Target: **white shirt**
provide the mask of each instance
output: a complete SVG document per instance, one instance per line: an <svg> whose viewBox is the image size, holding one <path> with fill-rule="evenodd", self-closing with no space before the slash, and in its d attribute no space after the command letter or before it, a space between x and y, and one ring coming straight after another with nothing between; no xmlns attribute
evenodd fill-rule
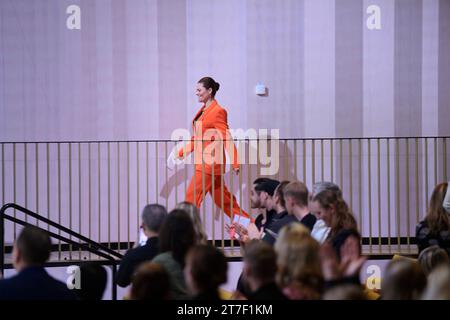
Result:
<svg viewBox="0 0 450 320"><path fill-rule="evenodd" d="M311 236L321 244L323 244L325 241L330 231L330 228L326 226L325 222L321 219L318 219L314 225L314 226L311 232Z"/></svg>

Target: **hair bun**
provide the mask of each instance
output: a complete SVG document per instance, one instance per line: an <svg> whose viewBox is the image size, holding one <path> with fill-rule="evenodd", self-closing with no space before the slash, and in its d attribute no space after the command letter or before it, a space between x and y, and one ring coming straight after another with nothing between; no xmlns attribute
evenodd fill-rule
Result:
<svg viewBox="0 0 450 320"><path fill-rule="evenodd" d="M220 87L220 84L217 82L215 82L215 91L218 91Z"/></svg>

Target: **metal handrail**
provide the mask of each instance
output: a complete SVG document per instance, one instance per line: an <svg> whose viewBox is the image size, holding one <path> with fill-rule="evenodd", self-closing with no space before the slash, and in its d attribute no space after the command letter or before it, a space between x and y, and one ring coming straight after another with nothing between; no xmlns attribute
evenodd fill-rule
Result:
<svg viewBox="0 0 450 320"><path fill-rule="evenodd" d="M204 141L210 141L210 139L192 139L146 139L138 140L140 139L128 140L81 140L41 141L0 141L1 144L47 144L45 143L54 144L65 144L86 143L90 144L99 143L143 143L148 142L152 143L175 142ZM345 136L341 137L304 137L300 138L284 137L276 137L276 138L268 136L263 138L269 140L280 140L301 141L303 140L308 141L333 140L331 141L342 140L368 140L366 139L374 140L381 139L385 140L387 139L391 140L402 139L435 139L433 138L441 139L443 138L448 139L450 136L441 135L443 136L436 135L438 136L378 136L356 137ZM262 137L252 138L233 138L228 139L224 138L223 141L255 141L262 140Z"/></svg>
<svg viewBox="0 0 450 320"><path fill-rule="evenodd" d="M14 203L7 203L0 210L0 246L1 250L0 257L0 270L3 275L5 264L4 250L5 236L4 223L5 219L23 226L31 226L31 224L15 217L10 216L5 213L7 209L14 209L43 222L76 238L79 240L86 242L84 243L78 242L45 229L33 225L35 227L49 235L51 237L67 243L71 245L80 247L85 250L104 258L112 262L119 262L117 258L122 259L123 255L103 245L85 237L65 227ZM117 270L116 264L112 264L112 295L113 300L117 300L117 285L116 287L115 277Z"/></svg>
<svg viewBox="0 0 450 320"><path fill-rule="evenodd" d="M10 208L18 210L22 212L27 215L39 220L68 234L79 239L80 240L85 242L104 251L117 258L122 259L123 255L111 249L106 246L94 241L59 224L50 220L23 207L13 203L8 203L3 206L0 210L0 214L4 214L5 211ZM79 245L76 242L75 244Z"/></svg>

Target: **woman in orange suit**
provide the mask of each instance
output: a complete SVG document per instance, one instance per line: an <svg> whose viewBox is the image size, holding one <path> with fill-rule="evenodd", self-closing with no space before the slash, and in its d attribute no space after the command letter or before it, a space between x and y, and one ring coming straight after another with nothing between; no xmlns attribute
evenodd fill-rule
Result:
<svg viewBox="0 0 450 320"><path fill-rule="evenodd" d="M203 105L197 113L193 120L193 135L190 142L183 148L179 150L178 155L181 160L190 153L194 151L195 174L190 183L186 195L186 201L196 204L198 208L203 200L203 196L210 192L216 205L224 210L227 215L231 218L232 216L231 211L235 215L249 216L245 211L240 208L235 197L228 190L223 182L223 174L225 170L226 163L224 149L225 148L229 154L232 161L233 171L239 175L240 168L237 155L237 151L230 134L227 119L227 111L221 107L215 99L215 95L220 86L215 80L209 77L204 77L197 82L196 93L198 100Z"/></svg>

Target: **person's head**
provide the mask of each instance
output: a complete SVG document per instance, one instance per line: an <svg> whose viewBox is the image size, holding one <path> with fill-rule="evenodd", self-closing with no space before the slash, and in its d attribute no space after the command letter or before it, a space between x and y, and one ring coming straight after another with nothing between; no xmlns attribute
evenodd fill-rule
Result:
<svg viewBox="0 0 450 320"><path fill-rule="evenodd" d="M449 215L446 211L443 206L444 199L448 188L448 183L441 183L436 186L432 194L429 204L429 208L425 219L430 229L431 233L436 234L442 231L450 231L450 226Z"/></svg>
<svg viewBox="0 0 450 320"><path fill-rule="evenodd" d="M422 297L423 300L450 300L450 266L446 265L441 265L432 271L428 277L428 282L425 290Z"/></svg>
<svg viewBox="0 0 450 320"><path fill-rule="evenodd" d="M259 208L263 207L261 204L261 192L256 190L259 189L259 185L269 180L269 178L258 178L253 181L252 187L250 192L250 196L251 208Z"/></svg>
<svg viewBox="0 0 450 320"><path fill-rule="evenodd" d="M186 201L180 203L174 208L183 210L188 214L191 219L193 223L197 238L197 242L200 243L206 243L208 239L203 227L200 216L200 213L198 207L191 203Z"/></svg>
<svg viewBox="0 0 450 320"><path fill-rule="evenodd" d="M275 190L274 194L272 198L273 206L277 208L285 210L286 209L286 205L284 197L284 193L285 187L291 182L286 180L281 182L280 183Z"/></svg>
<svg viewBox="0 0 450 320"><path fill-rule="evenodd" d="M339 187L339 186L334 183L325 181L321 182L318 182L313 185L312 191L309 198L309 204L310 212L314 214L319 219L317 212L319 211L319 204L314 199L315 196L323 191L327 190L331 191L335 193L337 197L342 198L342 192Z"/></svg>
<svg viewBox="0 0 450 320"><path fill-rule="evenodd" d="M184 270L184 274L187 286L190 292L194 295L204 292L208 292L217 291L220 285L227 281L227 273L228 267L226 259L223 253L215 247L211 245L202 244L192 247L189 251L186 257L186 264Z"/></svg>
<svg viewBox="0 0 450 320"><path fill-rule="evenodd" d="M76 294L80 300L101 300L103 296L106 287L107 279L107 273L105 269L102 265L95 263L91 262L87 262L80 265L80 289L76 289L74 290Z"/></svg>
<svg viewBox="0 0 450 320"><path fill-rule="evenodd" d="M196 89L196 93L199 102L204 103L215 98L215 96L220 87L220 84L216 82L213 78L209 77L203 77L198 81Z"/></svg>
<svg viewBox="0 0 450 320"><path fill-rule="evenodd" d="M336 184L332 182L324 181L320 181L322 182L316 182L313 186L312 191L312 195L313 197L323 191L327 190L335 192L337 196L342 198L342 192L337 184Z"/></svg>
<svg viewBox="0 0 450 320"><path fill-rule="evenodd" d="M422 269L427 276L437 267L443 264L450 265L450 259L445 249L441 248L437 245L433 245L425 249L419 254L418 261L421 265Z"/></svg>
<svg viewBox="0 0 450 320"><path fill-rule="evenodd" d="M364 292L360 286L353 284L341 284L343 285L338 285L331 288L326 291L323 296L323 300L366 300L366 295L365 297Z"/></svg>
<svg viewBox="0 0 450 320"><path fill-rule="evenodd" d="M414 300L419 298L426 285L426 277L419 264L414 260L406 258L401 258L399 259L391 260L386 268L385 275L382 282L381 291L382 300Z"/></svg>
<svg viewBox="0 0 450 320"><path fill-rule="evenodd" d="M171 298L170 293L170 280L169 275L164 267L159 264L149 262L145 262L139 266L132 279L132 284L130 292L130 299L135 300L167 300Z"/></svg>
<svg viewBox="0 0 450 320"><path fill-rule="evenodd" d="M151 204L145 206L142 212L142 226L144 233L148 236L152 235L157 235L159 232L161 227L165 220L167 216L167 211L165 207L161 205L157 204Z"/></svg>
<svg viewBox="0 0 450 320"><path fill-rule="evenodd" d="M319 243L309 235L309 230L301 224L294 223L283 227L279 237L275 244L275 250L277 254L277 263L278 267L277 282L280 287L287 287L293 285L295 286L310 298L318 298L323 287L323 278L321 270L321 266L319 256Z"/></svg>
<svg viewBox="0 0 450 320"><path fill-rule="evenodd" d="M345 229L357 229L356 221L348 206L342 197L339 197L336 192L329 190L324 190L314 196L313 201L317 202L318 205L316 213L319 218L323 220L327 226L331 228L330 233L332 236L337 234L340 230Z"/></svg>
<svg viewBox="0 0 450 320"><path fill-rule="evenodd" d="M267 243L260 240L251 240L245 247L243 261L244 262L243 275L249 285L251 290L255 291L265 284L274 282L277 269L275 252L272 246Z"/></svg>
<svg viewBox="0 0 450 320"><path fill-rule="evenodd" d="M293 213L295 207L304 208L308 208L308 196L309 192L305 184L299 181L293 181L285 186L283 194L285 199L286 209L290 214L294 214Z"/></svg>
<svg viewBox="0 0 450 320"><path fill-rule="evenodd" d="M168 215L160 230L159 239L159 250L161 253L170 252L175 260L182 266L184 266L186 253L196 242L196 235L192 221L188 214L184 210L178 209L173 209Z"/></svg>
<svg viewBox="0 0 450 320"><path fill-rule="evenodd" d="M273 210L274 208L273 201L273 197L276 189L280 183L279 181L271 179L268 179L255 187L255 190L260 193L260 197L259 195L261 206L267 209L268 210Z"/></svg>
<svg viewBox="0 0 450 320"><path fill-rule="evenodd" d="M34 226L27 226L22 229L15 242L13 249L13 263L14 267L18 272L27 267L36 266L43 266L50 256L51 250L51 241L49 236L45 232Z"/></svg>

